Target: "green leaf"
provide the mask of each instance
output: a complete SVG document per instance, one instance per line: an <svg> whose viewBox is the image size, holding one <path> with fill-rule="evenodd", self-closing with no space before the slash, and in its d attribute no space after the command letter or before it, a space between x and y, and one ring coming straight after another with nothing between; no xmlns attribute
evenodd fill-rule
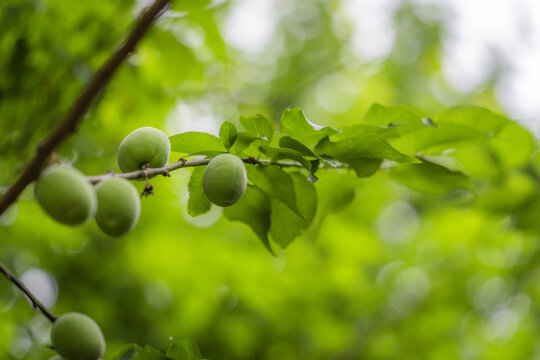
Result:
<svg viewBox="0 0 540 360"><path fill-rule="evenodd" d="M317 209L317 195L315 187L311 182L307 181L305 177L299 172L291 172L290 175L293 181L294 185L295 194L297 202L297 206L303 218L306 227L310 224L314 217Z"/></svg>
<svg viewBox="0 0 540 360"><path fill-rule="evenodd" d="M354 134L367 133L366 131L375 132L389 141L394 148L403 153L411 155L415 155L417 152L415 139L413 135L419 132L432 127L432 122L426 118L422 119L421 115L411 108L406 106L383 106L379 104L373 104L363 119L364 124L350 127L345 127L342 132L342 136L352 137ZM340 140L332 137L332 141Z"/></svg>
<svg viewBox="0 0 540 360"><path fill-rule="evenodd" d="M276 198L272 197L271 200L271 217L269 233L273 241L280 245L284 250L301 232L304 226L305 222L298 214L294 212L284 203Z"/></svg>
<svg viewBox="0 0 540 360"><path fill-rule="evenodd" d="M293 180L289 174L276 166L246 166L247 170L248 178L253 184L264 191L268 195L277 198L287 205L293 211L300 215L300 213L296 203L296 198Z"/></svg>
<svg viewBox="0 0 540 360"><path fill-rule="evenodd" d="M267 233L268 233L270 226L270 200L263 190L251 185L248 185L245 193L239 201L233 205L224 209L224 214L230 221L239 221L245 223L252 229L262 242L265 247L272 253L273 252L269 242Z"/></svg>
<svg viewBox="0 0 540 360"><path fill-rule="evenodd" d="M240 118L240 122L246 131L248 133L258 138L263 138L268 140L268 141L272 140L274 130L271 123L269 119L263 115L259 114L250 117L242 116Z"/></svg>
<svg viewBox="0 0 540 360"><path fill-rule="evenodd" d="M228 151L231 147L232 147L236 140L237 136L237 131L235 125L228 121L226 121L220 126L219 136L222 143Z"/></svg>
<svg viewBox="0 0 540 360"><path fill-rule="evenodd" d="M401 162L408 162L415 161L415 159L399 152L392 147L385 139L380 136L373 134L368 135L361 135L336 142L331 142L328 138L324 139L316 146L315 151L320 154L326 154L339 160L347 162L350 159L375 159L379 160L386 159Z"/></svg>
<svg viewBox="0 0 540 360"><path fill-rule="evenodd" d="M164 355L156 349L150 346L145 346L144 350L145 352L145 357L142 357L141 360L169 360L169 357Z"/></svg>
<svg viewBox="0 0 540 360"><path fill-rule="evenodd" d="M502 168L507 169L514 169L524 167L532 161L532 156L536 147L536 142L532 133L518 124L510 123L500 131L495 139L490 144Z"/></svg>
<svg viewBox="0 0 540 360"><path fill-rule="evenodd" d="M390 176L396 180L415 190L433 194L443 194L456 189L468 189L474 191L470 178L460 172L450 170L440 165L430 162L426 160L422 160L421 164L400 164L390 172Z"/></svg>
<svg viewBox="0 0 540 360"><path fill-rule="evenodd" d="M461 124L445 123L447 124L442 124L437 128L428 128L410 135L414 137L415 147L415 151L423 151L424 154L438 154L447 149L460 147L478 143L489 140L489 137L485 134L469 126Z"/></svg>
<svg viewBox="0 0 540 360"><path fill-rule="evenodd" d="M177 360L201 360L202 356L198 347L194 341L190 339L174 339L170 341L167 351L167 356L172 359Z"/></svg>
<svg viewBox="0 0 540 360"><path fill-rule="evenodd" d="M285 148L278 148L267 146L262 146L259 148L262 153L271 158L271 161L274 162L281 160L286 159L294 160L300 163L303 167L307 169L310 174L311 178L317 179L312 172L311 162L305 158L300 152L293 150Z"/></svg>
<svg viewBox="0 0 540 360"><path fill-rule="evenodd" d="M333 141L339 141L344 139L358 136L363 135L377 135L387 139L390 138L399 137L400 135L399 128L403 125L397 125L382 127L384 126L374 125L359 124L357 125L347 126L343 128L340 132L331 136L330 139Z"/></svg>
<svg viewBox="0 0 540 360"><path fill-rule="evenodd" d="M407 153L415 154L421 151L425 154L437 154L447 149L461 147L482 142L489 140L505 126L509 120L502 116L493 113L486 109L470 106L456 106L438 114L434 119L422 118L414 109L403 106L393 106L387 107L376 104L371 107L363 120L364 123L387 126L391 124L398 125L391 128L381 129L379 135L392 140L392 145L396 148ZM345 128L341 135L330 138L334 141L338 140L344 136L369 130L356 126Z"/></svg>
<svg viewBox="0 0 540 360"><path fill-rule="evenodd" d="M494 113L484 108L472 106L456 106L440 113L434 120L438 125L449 124L461 124L485 134L491 133L491 135L498 133L501 130L511 121L503 116Z"/></svg>
<svg viewBox="0 0 540 360"><path fill-rule="evenodd" d="M289 108L282 112L280 121L281 125L281 132L288 135L304 144L311 145L316 143L324 137L337 133L337 131L330 127L320 127L309 122L303 113L302 109L298 108L291 109Z"/></svg>
<svg viewBox="0 0 540 360"><path fill-rule="evenodd" d="M146 345L144 349L139 346L135 344L129 344L124 346L119 350L116 353L113 358L113 360L171 360L156 349Z"/></svg>
<svg viewBox="0 0 540 360"><path fill-rule="evenodd" d="M187 132L175 135L174 135L169 138L171 142L171 151L189 154L199 153L197 154L203 154L207 152L225 152L226 150L218 137L207 133L199 132Z"/></svg>
<svg viewBox="0 0 540 360"><path fill-rule="evenodd" d="M206 213L210 210L212 205L210 201L206 196L203 189L202 184L202 179L205 167L200 166L194 168L188 186L189 193L188 210L188 215L195 217Z"/></svg>
<svg viewBox="0 0 540 360"><path fill-rule="evenodd" d="M289 136L282 136L279 141L279 146L282 148L286 148L294 150L300 153L305 156L316 157L314 158L319 158L319 156L317 155L305 145Z"/></svg>
<svg viewBox="0 0 540 360"><path fill-rule="evenodd" d="M283 248L285 248L301 233L303 229L307 228L312 221L315 215L317 206L317 196L315 188L313 184L306 180L305 176L298 172L290 173L293 180L295 192L297 200L297 205L302 216L292 211L286 204L274 197L271 198L271 211L270 234L273 240Z"/></svg>
<svg viewBox="0 0 540 360"><path fill-rule="evenodd" d="M139 353L143 351L143 349L137 345L135 344L127 344L119 349L115 354L113 357L113 360L128 360L135 359L135 358Z"/></svg>
<svg viewBox="0 0 540 360"><path fill-rule="evenodd" d="M456 106L445 111L437 115L434 119L437 128L427 127L416 133L410 135L414 137L416 151L423 151L424 154L438 154L447 149L458 148L486 142L494 138L510 121L505 117L495 114L487 109L470 106Z"/></svg>
<svg viewBox="0 0 540 360"><path fill-rule="evenodd" d="M347 138L337 142L331 142L327 137L316 145L315 151L320 154L324 154L332 157L351 166L359 177L370 176L377 171L383 159L393 160L399 162L410 162L416 160L395 150L384 138L375 134L365 134L350 138Z"/></svg>
<svg viewBox="0 0 540 360"><path fill-rule="evenodd" d="M262 146L259 148L262 153L271 158L273 162L280 160L287 159L294 160L298 162L307 169L311 171L311 164L300 152L293 150L285 148L278 148L267 146Z"/></svg>
<svg viewBox="0 0 540 360"><path fill-rule="evenodd" d="M415 110L409 107L400 105L394 106L385 106L378 104L373 104L370 108L363 119L362 122L369 124L374 124L384 126L382 129L392 129L392 132L402 135L425 127L426 126L421 117Z"/></svg>
<svg viewBox="0 0 540 360"><path fill-rule="evenodd" d="M348 160L348 163L355 172L358 177L369 177L375 174L378 170L382 164L382 160L376 159L366 159L360 158L358 159L352 159Z"/></svg>
<svg viewBox="0 0 540 360"><path fill-rule="evenodd" d="M237 138L235 143L231 151L235 154L239 155L254 142L259 140L262 142L267 143L267 142L264 138L260 137L244 132L240 132L237 134Z"/></svg>
<svg viewBox="0 0 540 360"><path fill-rule="evenodd" d="M325 159L315 153L305 145L289 136L286 135L280 138L279 145L282 148L286 148L294 150L300 152L302 155L316 158L325 163L333 167L336 166Z"/></svg>
<svg viewBox="0 0 540 360"><path fill-rule="evenodd" d="M491 179L495 180L500 174L499 164L491 149L487 146L480 146L478 147L471 147L458 149L452 152L452 157L455 158L469 176L473 178L487 179Z"/></svg>
<svg viewBox="0 0 540 360"><path fill-rule="evenodd" d="M283 111L280 119L281 131L286 134L290 135L297 138L301 138L307 134L313 133L315 130L313 126L309 123L303 113L302 109L298 108L294 108L292 109L288 108Z"/></svg>
<svg viewBox="0 0 540 360"><path fill-rule="evenodd" d="M344 173L340 173L332 171L327 171L320 175L321 179L316 188L319 207L318 205L319 212L323 217L329 214L334 214L342 211L351 204L355 197L356 189L358 186L360 180L355 176Z"/></svg>

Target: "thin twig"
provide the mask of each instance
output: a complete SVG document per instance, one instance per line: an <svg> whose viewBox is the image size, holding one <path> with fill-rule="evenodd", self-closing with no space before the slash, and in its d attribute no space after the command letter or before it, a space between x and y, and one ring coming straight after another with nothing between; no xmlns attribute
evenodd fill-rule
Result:
<svg viewBox="0 0 540 360"><path fill-rule="evenodd" d="M103 175L89 176L86 179L93 184L96 184L110 177L117 177L130 180L140 179L144 179L159 175L169 176L169 173L173 171L181 168L201 166L207 165L213 158L209 158L185 161L182 157L180 160L167 166L156 168L147 168L137 171L125 173L119 173L109 172ZM283 167L291 167L304 168L301 164L294 162L272 162L266 159L256 159L252 157L247 158L243 158L242 161L248 164L270 165L271 164ZM327 167L331 169L343 168L347 166L341 164L334 167Z"/></svg>
<svg viewBox="0 0 540 360"><path fill-rule="evenodd" d="M88 110L96 97L106 86L117 69L134 50L139 42L155 20L160 16L172 0L156 0L153 4L142 13L138 22L126 40L100 69L96 72L91 80L81 92L63 119L57 126L37 147L36 153L32 159L26 166L15 182L10 186L0 199L0 216L13 204L28 185L37 179L49 156L64 139L76 130L83 116Z"/></svg>
<svg viewBox="0 0 540 360"><path fill-rule="evenodd" d="M30 301L34 309L39 311L49 319L53 323L56 321L57 317L48 310L32 293L22 282L11 273L9 269L5 267L1 262L0 264L0 272L20 290L23 292Z"/></svg>

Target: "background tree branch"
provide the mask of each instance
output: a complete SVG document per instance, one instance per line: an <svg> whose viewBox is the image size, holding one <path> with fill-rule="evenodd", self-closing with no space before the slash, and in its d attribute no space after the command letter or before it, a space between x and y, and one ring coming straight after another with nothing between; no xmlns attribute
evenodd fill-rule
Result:
<svg viewBox="0 0 540 360"><path fill-rule="evenodd" d="M134 50L139 42L153 23L163 12L172 0L155 0L155 2L142 13L138 22L124 43L118 48L104 65L95 73L93 77L76 99L61 122L56 127L37 147L35 155L27 165L17 179L6 191L0 199L0 216L13 204L28 185L37 179L48 158L63 140L77 129L78 125L96 97L106 86L117 69Z"/></svg>
<svg viewBox="0 0 540 360"><path fill-rule="evenodd" d="M33 308L39 311L44 315L52 322L53 322L58 318L48 310L32 293L21 281L12 274L10 270L1 263L0 264L0 272L10 281L22 292L24 293L31 303Z"/></svg>

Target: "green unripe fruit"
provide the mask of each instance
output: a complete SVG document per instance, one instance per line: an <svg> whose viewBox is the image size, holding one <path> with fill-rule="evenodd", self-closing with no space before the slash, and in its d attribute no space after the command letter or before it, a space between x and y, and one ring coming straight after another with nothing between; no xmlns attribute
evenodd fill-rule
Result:
<svg viewBox="0 0 540 360"><path fill-rule="evenodd" d="M97 206L97 202L95 192L92 186L78 170L66 166L54 165L44 170L35 187L35 196L38 202L48 215L59 222L73 226L82 224L94 216Z"/></svg>
<svg viewBox="0 0 540 360"><path fill-rule="evenodd" d="M66 360L97 360L102 356L105 350L105 341L102 333L98 325L89 317L83 314L77 313L69 313L60 317L54 322L51 333L51 338L52 344L56 351Z"/></svg>
<svg viewBox="0 0 540 360"><path fill-rule="evenodd" d="M120 178L112 177L101 182L95 187L98 203L98 209L95 218L97 224L103 232L111 236L121 236L133 229L137 222L140 214L140 200L138 192L132 184L127 180Z"/></svg>
<svg viewBox="0 0 540 360"><path fill-rule="evenodd" d="M245 167L243 161L237 156L230 154L221 154L210 161L205 170L203 176L203 188L206 195L211 202L219 206L224 207L231 206L240 199L246 190L247 182L247 176Z"/></svg>
<svg viewBox="0 0 540 360"><path fill-rule="evenodd" d="M140 170L144 164L148 164L152 168L161 167L167 164L170 152L170 142L166 134L159 130L151 127L142 127L129 134L121 143L118 150L117 158L118 164L123 173Z"/></svg>

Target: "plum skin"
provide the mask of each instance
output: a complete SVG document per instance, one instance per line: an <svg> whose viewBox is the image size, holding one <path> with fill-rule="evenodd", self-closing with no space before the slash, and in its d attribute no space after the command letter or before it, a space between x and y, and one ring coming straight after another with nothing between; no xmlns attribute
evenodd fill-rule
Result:
<svg viewBox="0 0 540 360"><path fill-rule="evenodd" d="M95 192L92 186L78 170L67 166L59 165L53 165L43 171L35 186L35 198L47 214L57 221L64 224L74 226L83 224L93 217L97 208L97 200Z"/></svg>
<svg viewBox="0 0 540 360"><path fill-rule="evenodd" d="M51 332L51 337L52 345L62 358L66 360L97 360L102 356L105 350L105 341L102 333L99 327L95 321L86 315L78 313L68 313L58 318L54 323Z"/></svg>
<svg viewBox="0 0 540 360"><path fill-rule="evenodd" d="M139 218L141 208L139 194L133 185L127 180L121 178L111 177L100 182L95 188L98 204L98 208L95 217L96 223L103 232L111 236L121 236L131 231L136 224Z"/></svg>
<svg viewBox="0 0 540 360"><path fill-rule="evenodd" d="M159 130L151 127L142 127L134 131L124 138L119 147L117 155L117 162L123 173L141 170L144 164L148 164L149 167L154 168L165 166L168 160L170 152L170 142L166 134Z"/></svg>
<svg viewBox="0 0 540 360"><path fill-rule="evenodd" d="M203 174L203 190L210 201L216 205L223 207L227 207L232 205L238 201L243 195L246 189L247 183L247 176L245 167L243 162L239 157L227 153L219 155L210 161Z"/></svg>

